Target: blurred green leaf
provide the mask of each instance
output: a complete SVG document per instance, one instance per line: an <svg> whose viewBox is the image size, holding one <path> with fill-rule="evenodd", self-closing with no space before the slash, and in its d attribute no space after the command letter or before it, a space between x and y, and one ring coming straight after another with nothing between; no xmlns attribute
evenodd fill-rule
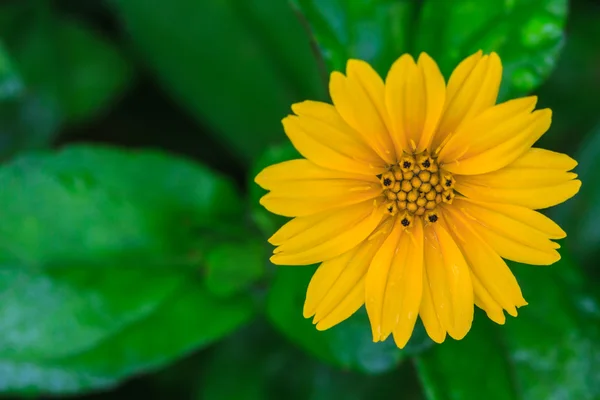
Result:
<svg viewBox="0 0 600 400"><path fill-rule="evenodd" d="M529 305L519 310L519 315L516 319L508 318L505 326L492 326L491 322L478 320L485 318L480 312L472 330L464 340L436 346L429 352L419 357L417 365L429 399L521 399L525 400L574 398L585 400L597 399L600 395L600 309L597 301L588 295L577 265L563 255L563 259L550 269L544 269L512 263L512 269L516 274Z"/></svg>
<svg viewBox="0 0 600 400"><path fill-rule="evenodd" d="M402 352L397 348L392 338L380 343L373 343L371 330L365 310L361 308L356 314L347 320L326 331L318 331L312 324L310 319L303 318L302 312L307 286L315 270L315 267L278 267L277 273L270 290L267 302L267 314L270 320L278 329L295 343L319 359L339 367L372 374L387 371L395 367L407 355L417 353L430 346L431 342L424 331L422 325L418 325L407 347Z"/></svg>
<svg viewBox="0 0 600 400"><path fill-rule="evenodd" d="M316 64L310 50L308 38L285 0L256 0L251 2L234 0L185 0L173 2L158 0L112 0L134 42L167 90L201 121L206 121L243 162L247 163L262 152L268 144L283 141L285 137L279 120L288 114L292 103L309 98L316 99L324 96Z"/></svg>
<svg viewBox="0 0 600 400"><path fill-rule="evenodd" d="M600 75L598 65L600 65L600 54L597 50L600 33L600 8L592 2L572 2L569 16L566 45L554 71L548 80L538 91L540 107L548 107L553 110L552 127L541 139L542 147L552 149L570 154L577 150L582 137L595 126L598 120L598 104L596 95L600 90Z"/></svg>
<svg viewBox="0 0 600 400"><path fill-rule="evenodd" d="M133 69L129 62L115 45L79 21L74 21L67 19L61 19L57 23L55 36L57 41L56 50L61 59L59 76L61 91L55 94L58 98L66 118L68 122L77 122L89 119L105 111L125 92L132 78ZM43 79L52 79L51 76Z"/></svg>
<svg viewBox="0 0 600 400"><path fill-rule="evenodd" d="M105 38L82 22L54 15L46 1L37 1L31 3L5 7L13 15L0 29L6 32L6 41L27 86L51 104L55 104L64 119L70 122L77 122L91 118L104 111L126 88L131 78L132 68L117 48Z"/></svg>
<svg viewBox="0 0 600 400"><path fill-rule="evenodd" d="M89 348L68 357L31 360L14 360L0 355L0 390L9 393L32 394L41 392L58 394L75 393L112 387L125 378L162 367L180 357L209 344L235 329L248 320L253 313L253 306L245 297L226 300L217 300L208 295L199 283L190 278L188 281L177 286L161 304L150 312L104 338ZM141 285L129 287L129 293ZM64 332L64 320L58 332Z"/></svg>
<svg viewBox="0 0 600 400"><path fill-rule="evenodd" d="M275 146L270 146L256 161L250 171L250 176L248 177L251 206L251 217L253 221L265 236L269 237L275 233L289 218L276 215L265 209L259 202L260 198L268 192L254 182L255 177L265 168L272 165L289 160L303 158L292 145L288 142L283 144Z"/></svg>
<svg viewBox="0 0 600 400"><path fill-rule="evenodd" d="M366 376L348 371L338 370L315 361L287 343L264 324L255 323L222 342L216 347L202 373L202 380L199 386L198 398L216 400L276 400L284 398L292 400L315 400L338 399L350 400L395 398L394 393L402 393L402 399L410 400L422 398L412 370L405 368L374 376ZM405 364L409 369L411 364Z"/></svg>
<svg viewBox="0 0 600 400"><path fill-rule="evenodd" d="M247 288L251 284L260 278L264 274L267 257L265 245L262 240L244 241L217 244L208 250L206 258L206 284L208 289L215 295L221 297L227 297L240 292Z"/></svg>
<svg viewBox="0 0 600 400"><path fill-rule="evenodd" d="M0 390L7 392L40 392L65 393L112 385L126 376L162 365L233 330L252 315L253 307L248 295L222 300L212 297L202 281L200 268L204 260L207 246L230 230L231 222L238 224L243 210L231 182L198 165L154 151L129 152L108 148L77 146L54 153L42 153L19 157L0 169L0 208L4 213L0 234L0 327L3 332L0 342Z"/></svg>
<svg viewBox="0 0 600 400"><path fill-rule="evenodd" d="M6 215L0 228L0 262L16 262L35 266L44 260L46 267L64 260L92 259L100 265L106 260L113 261L115 255L124 255L137 262L158 263L197 257L198 247L206 237L212 238L217 230L222 229L226 235L230 228L221 225L230 222L237 227L243 211L239 196L230 181L199 165L155 151L128 151L99 147L74 146L57 153L24 156L0 170L0 184L4 189L0 194L0 207Z"/></svg>
<svg viewBox="0 0 600 400"><path fill-rule="evenodd" d="M425 51L437 61L443 73L448 76L454 67L465 57L481 49L485 52L496 51L502 59L503 75L500 98L513 98L530 92L537 87L547 78L554 67L564 41L564 28L568 7L568 0L531 0L519 1L489 0L483 3L477 0L457 0L450 2L440 2L432 0L426 0L421 11L418 33L416 37L415 52Z"/></svg>
<svg viewBox="0 0 600 400"><path fill-rule="evenodd" d="M385 75L394 60L409 49L414 18L417 10L417 2L410 0L356 0L352 1L338 0L291 0L298 9L300 17L306 19L320 48L327 67L329 71L345 71L346 61L351 58L356 58L368 61L379 73Z"/></svg>
<svg viewBox="0 0 600 400"><path fill-rule="evenodd" d="M591 271L596 273L598 256L600 256L600 231L597 226L600 222L600 187L597 183L600 179L600 124L584 138L574 158L579 162L576 170L582 183L580 192L573 198L551 210L552 215L568 234L566 241L568 247L580 263Z"/></svg>
<svg viewBox="0 0 600 400"><path fill-rule="evenodd" d="M434 1L426 0L421 4L408 0L365 0L346 2L339 0L294 0L308 21L321 49L329 70L345 70L346 59L357 58L370 62L383 77L393 62L403 53L411 53L416 56L424 50L437 61L446 77L463 58L481 49L486 52L495 51L501 56L504 67L504 79L501 91L501 98L514 97L529 92L541 84L552 70L563 42L563 31L567 10L567 0L537 0L517 1L491 0L484 2L477 0Z"/></svg>
<svg viewBox="0 0 600 400"><path fill-rule="evenodd" d="M13 99L24 92L24 85L21 77L17 71L12 59L10 57L3 43L0 41L0 102L9 99Z"/></svg>

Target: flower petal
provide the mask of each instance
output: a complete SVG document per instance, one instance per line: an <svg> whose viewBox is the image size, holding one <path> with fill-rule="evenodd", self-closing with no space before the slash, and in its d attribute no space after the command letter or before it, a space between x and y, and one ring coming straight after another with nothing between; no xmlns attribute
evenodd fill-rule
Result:
<svg viewBox="0 0 600 400"><path fill-rule="evenodd" d="M392 140L388 132L384 103L384 84L380 77L367 63L357 60L349 60L347 64L347 77L339 72L333 72L330 77L329 91L333 102L337 110L344 120L361 135L364 141L388 164L394 163L396 158Z"/></svg>
<svg viewBox="0 0 600 400"><path fill-rule="evenodd" d="M365 277L371 260L389 233L393 224L392 219L386 219L370 237L355 248L331 260L323 262L314 275L309 285L304 310L304 317L308 318L314 315L313 323L317 324L317 329L322 330L328 329L349 317L364 304L365 294Z"/></svg>
<svg viewBox="0 0 600 400"><path fill-rule="evenodd" d="M527 304L522 296L520 288L514 276L504 261L475 231L468 220L457 212L452 206L443 208L444 218L447 223L473 274L496 302L512 316L517 316L516 308Z"/></svg>
<svg viewBox="0 0 600 400"><path fill-rule="evenodd" d="M307 265L331 259L355 247L372 233L384 216L383 208L376 206L373 201L367 201L350 206L305 217L298 217L287 223L268 240L273 244L279 244L270 260L275 264L282 265Z"/></svg>
<svg viewBox="0 0 600 400"><path fill-rule="evenodd" d="M358 203L379 196L382 191L381 185L375 175L369 176L346 173L331 170L320 167L310 161L302 159L288 161L265 168L255 179L258 184L272 192L261 198L260 203L271 212L288 217L305 216Z"/></svg>
<svg viewBox="0 0 600 400"><path fill-rule="evenodd" d="M456 198L454 204L463 214L472 221L471 225L474 229L501 257L519 262L537 265L549 265L559 260L560 256L556 250L559 246L548 238L548 235L532 226L515 219L510 216L486 207L486 203L478 203L462 198ZM529 213L540 214L529 209Z"/></svg>
<svg viewBox="0 0 600 400"><path fill-rule="evenodd" d="M426 228L425 245L425 270L429 284L435 311L445 330L456 340L463 338L470 329L473 318L473 288L469 268L460 250L452 237L440 224L432 224Z"/></svg>
<svg viewBox="0 0 600 400"><path fill-rule="evenodd" d="M503 122L499 122L499 114L509 114L500 108L510 108L511 103L526 105L527 98L501 104L481 115L454 135L440 153L440 160L445 169L455 174L472 175L482 174L495 171L511 163L523 155L548 129L551 123L551 111L547 109L539 110L532 113L518 113L511 117L507 115ZM453 149L455 156L451 156L446 153L452 153ZM461 151L461 155L456 156L456 151ZM478 135L479 139L475 139Z"/></svg>
<svg viewBox="0 0 600 400"><path fill-rule="evenodd" d="M488 318L500 325L504 324L506 320L503 309L496 300L494 300L490 294L475 275L472 275L472 279L475 305L486 312Z"/></svg>
<svg viewBox="0 0 600 400"><path fill-rule="evenodd" d="M503 203L510 203L534 209L546 208L563 202L576 194L581 186L581 181L573 179L577 176L566 171L573 167L574 160L562 154L534 148L530 150L510 165L497 171L479 175L467 176L456 176L456 190L468 197L476 200Z"/></svg>
<svg viewBox="0 0 600 400"><path fill-rule="evenodd" d="M386 163L377 156L362 140L354 130L347 125L339 115L333 106L324 103L307 101L293 105L292 108L299 116L289 116L283 119L284 130L294 146L304 157L322 167L340 171L364 175L375 175L384 171Z"/></svg>
<svg viewBox="0 0 600 400"><path fill-rule="evenodd" d="M512 100L490 107L474 118L461 125L447 141L439 153L440 162L449 163L459 159L471 157L489 149L494 146L505 141L517 132L523 129L523 126L527 124L528 118L535 107L537 100L536 96L529 97Z"/></svg>
<svg viewBox="0 0 600 400"><path fill-rule="evenodd" d="M394 228L373 259L366 278L366 307L371 323L374 341L384 341L394 330L394 338L398 347L404 347L411 334L418 315L421 300L423 280L423 231L420 219L416 219L413 227L406 231L400 222L400 218L395 218Z"/></svg>
<svg viewBox="0 0 600 400"><path fill-rule="evenodd" d="M446 100L443 113L436 133L432 142L432 149L436 149L463 123L495 104L499 90L502 74L502 67L500 59L495 52L485 56L479 51L461 62L453 72L449 80L446 95Z"/></svg>
<svg viewBox="0 0 600 400"><path fill-rule="evenodd" d="M414 226L405 235L404 242L408 242L405 257L395 257L393 268L397 268L396 263L401 263L400 267L403 269L401 277L398 282L402 285L399 289L404 292L400 297L401 301L400 305L395 312L397 316L396 319L397 323L393 330L393 335L395 343L400 349L404 348L412 335L419 311L422 298L423 280L423 265L424 257L423 253L424 237L423 228L421 220L417 218L414 223ZM390 283L395 283L394 275L390 275ZM390 300L398 299L398 296L391 294ZM394 311L397 307L392 303L389 309ZM393 290L395 285L390 285L387 290ZM405 258L405 260L398 260L398 258ZM399 252L403 250L401 246ZM404 241L401 239L400 244Z"/></svg>
<svg viewBox="0 0 600 400"><path fill-rule="evenodd" d="M392 66L386 78L385 97L387 110L389 115L393 133L392 138L396 147L396 153L400 155L403 150L407 152L421 152L429 147L444 107L446 91L444 79L436 63L425 53L420 54L417 65L409 54L401 56Z"/></svg>
<svg viewBox="0 0 600 400"><path fill-rule="evenodd" d="M423 290L422 299L419 312L419 315L423 323L425 329L429 337L436 343L442 343L446 337L446 331L440 322L435 307L432 296L432 291L427 274L424 274L423 279Z"/></svg>

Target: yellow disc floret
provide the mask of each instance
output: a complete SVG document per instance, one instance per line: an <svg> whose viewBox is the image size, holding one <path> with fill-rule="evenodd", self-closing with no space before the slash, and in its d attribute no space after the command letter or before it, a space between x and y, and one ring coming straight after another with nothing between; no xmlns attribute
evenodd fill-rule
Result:
<svg viewBox="0 0 600 400"><path fill-rule="evenodd" d="M455 195L454 191L455 179L451 174L441 169L435 157L434 158L426 150L422 153L413 155L409 154L403 154L398 164L392 165L379 177L383 188L383 193L386 200L386 209L392 216L401 213L400 217L403 225L407 228L411 226L415 216L422 217L425 224L434 223L438 220L437 205L442 202L451 204Z"/></svg>

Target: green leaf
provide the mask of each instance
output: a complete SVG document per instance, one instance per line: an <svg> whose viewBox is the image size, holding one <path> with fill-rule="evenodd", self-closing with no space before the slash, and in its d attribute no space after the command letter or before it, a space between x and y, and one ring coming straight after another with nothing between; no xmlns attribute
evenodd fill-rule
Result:
<svg viewBox="0 0 600 400"><path fill-rule="evenodd" d="M197 399L275 400L284 398L292 400L309 400L342 399L347 400L395 398L399 392L405 400L421 398L414 374L410 369L404 368L373 376L365 376L349 371L339 370L317 362L283 340L264 324L255 323L222 342L216 347L203 370Z"/></svg>
<svg viewBox="0 0 600 400"><path fill-rule="evenodd" d="M0 231L0 261L20 262L35 265L42 259L48 267L57 260L69 260L90 259L100 266L105 260L114 261L114 254L124 254L132 260L155 263L196 257L198 245L206 235L213 236L219 225L229 221L236 224L242 214L240 199L231 182L198 165L156 151L129 152L99 147L74 146L55 154L30 155L22 157L0 170L0 208L6 213Z"/></svg>
<svg viewBox="0 0 600 400"><path fill-rule="evenodd" d="M550 269L543 269L517 264L512 265L529 305L519 310L519 316L515 319L508 317L506 326L492 326L492 322L480 320L486 317L478 312L473 328L462 341L442 344L419 357L417 365L429 399L516 399L529 400L557 398L597 399L600 395L600 316L598 302L588 294L576 264L563 255L563 259Z"/></svg>
<svg viewBox="0 0 600 400"><path fill-rule="evenodd" d="M256 161L250 171L250 176L248 177L250 197L251 217L253 221L265 236L269 237L275 233L289 218L276 215L265 209L259 202L261 197L268 192L254 182L256 176L266 167L289 160L303 158L289 142L284 144L269 147Z"/></svg>
<svg viewBox="0 0 600 400"><path fill-rule="evenodd" d="M168 2L157 0L112 0L133 41L166 89L191 113L199 120L207 123L243 162L247 163L262 152L268 144L286 140L280 121L289 112L291 103L307 99L317 99L323 96L322 86L306 34L285 0L259 0L251 2L234 0L187 0Z"/></svg>
<svg viewBox="0 0 600 400"><path fill-rule="evenodd" d="M132 78L132 67L115 45L80 21L54 15L47 1L35 1L28 4L8 5L0 8L0 12L5 12L10 16L1 22L0 30L5 32L7 46L13 55L27 87L38 95L52 109L56 109L61 117L71 123L87 120L105 111L127 87Z"/></svg>
<svg viewBox="0 0 600 400"><path fill-rule="evenodd" d="M0 325L3 332L0 342L0 390L6 392L33 393L71 393L114 385L127 376L159 367L219 338L248 320L254 311L248 294L222 300L212 296L202 280L200 268L204 262L207 246L220 238L226 239L231 226L239 225L243 210L232 183L201 166L154 151L130 152L107 148L77 146L54 153L41 153L20 157L0 169L0 208L4 213L0 234Z"/></svg>
<svg viewBox="0 0 600 400"><path fill-rule="evenodd" d="M263 241L256 240L252 241L246 240L243 241L217 244L208 251L206 258L206 284L208 289L215 295L221 297L227 297L240 292L247 288L264 275L267 257L265 245Z"/></svg>
<svg viewBox="0 0 600 400"><path fill-rule="evenodd" d="M292 0L299 11L307 21L318 44L327 67L329 71L345 71L346 61L351 58L357 58L367 61L381 74L385 76L392 62L403 53L409 51L413 21L417 8L416 2L409 0L357 0L353 1L337 0Z"/></svg>
<svg viewBox="0 0 600 400"><path fill-rule="evenodd" d="M568 235L565 240L568 247L583 266L594 272L597 265L596 261L600 255L600 232L597 228L600 221L600 188L596 183L600 178L600 124L584 138L574 158L579 162L576 170L582 183L580 192L571 199L551 210L552 214Z"/></svg>
<svg viewBox="0 0 600 400"><path fill-rule="evenodd" d="M426 52L436 60L446 77L461 60L481 49L486 52L497 51L503 61L504 71L501 98L515 97L531 91L541 84L553 68L563 42L563 29L567 12L567 0L537 0L517 1L491 0L484 3L477 0L436 1L424 0L421 5L409 0L362 0L349 2L340 0L293 0L308 21L330 71L336 70L344 71L346 59L357 58L370 62L380 74L385 75L394 61L403 53L410 53L417 57L420 52Z"/></svg>
<svg viewBox="0 0 600 400"><path fill-rule="evenodd" d="M482 3L476 0L458 0L450 2L439 2L432 0L426 0L422 9L414 48L415 52L425 51L437 61L446 77L458 63L467 56L481 49L485 52L496 51L502 59L503 75L500 97L505 99L516 97L530 92L541 84L548 76L554 67L564 41L564 28L568 7L568 0L538 0L516 1L493 0Z"/></svg>
<svg viewBox="0 0 600 400"><path fill-rule="evenodd" d="M18 96L23 94L24 90L24 85L21 77L17 71L13 61L10 57L3 43L0 41L0 101L4 101L8 99L13 99Z"/></svg>
<svg viewBox="0 0 600 400"><path fill-rule="evenodd" d="M29 149L43 146L52 138L60 122L57 110L38 96L28 91L22 78L5 46L0 41L0 160L6 159L23 149Z"/></svg>
<svg viewBox="0 0 600 400"><path fill-rule="evenodd" d="M79 21L74 21L64 18L58 21L56 29L57 51L64 56L60 65L68 68L60 84L61 92L56 93L66 118L68 122L80 122L94 117L106 111L125 92L132 80L133 67L116 46L105 38Z"/></svg>
<svg viewBox="0 0 600 400"><path fill-rule="evenodd" d="M539 100L539 108L548 107L554 110L552 118L552 127L542 138L537 146L571 154L577 150L582 137L594 127L598 120L598 106L595 94L600 92L600 78L598 74L597 39L600 35L600 24L598 24L598 13L596 4L583 2L573 2L569 11L568 34L565 47L554 71L550 77L538 92Z"/></svg>
<svg viewBox="0 0 600 400"><path fill-rule="evenodd" d="M307 286L316 268L308 267L279 267L276 276L269 293L267 303L267 314L270 320L282 333L311 354L326 362L339 367L372 374L387 371L395 367L405 356L422 351L432 343L429 339L420 325L416 328L412 338L403 352L399 350L391 337L383 343L373 343L370 325L364 307L349 319L326 331L320 332L312 325L311 320L303 318L302 312Z"/></svg>
<svg viewBox="0 0 600 400"><path fill-rule="evenodd" d="M246 297L231 299L224 301L215 299L208 295L199 283L192 280L181 284L161 303L145 316L125 326L84 351L68 357L21 361L0 356L0 391L10 393L33 394L41 392L57 394L76 393L113 387L122 380L133 375L155 370L193 351L208 345L245 323L253 315L253 307ZM60 330L64 332L64 324Z"/></svg>

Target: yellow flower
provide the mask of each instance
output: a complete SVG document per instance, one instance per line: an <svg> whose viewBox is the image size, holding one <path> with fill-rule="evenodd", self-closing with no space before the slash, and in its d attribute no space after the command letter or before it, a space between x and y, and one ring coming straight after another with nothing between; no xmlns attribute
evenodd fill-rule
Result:
<svg viewBox="0 0 600 400"><path fill-rule="evenodd" d="M571 171L578 163L566 155L530 147L550 128L551 110L535 110L536 96L496 103L503 68L498 55L477 53L462 61L453 72L447 85L435 62L423 52L416 63L410 55L403 55L393 64L384 82L365 61L348 60L346 74L332 72L329 90L334 105L309 100L292 106L295 114L282 120L287 136L304 158L267 167L255 178L258 184L269 191L260 203L273 213L293 218L268 240L276 246L271 262L284 265L306 265L321 262L308 287L303 316L313 318L318 330L325 330L347 319L365 303L375 341L383 341L392 333L398 347L405 347L419 315L431 339L441 343L447 334L456 339L464 338L472 323L474 304L483 309L491 320L503 325L506 313L516 317L518 307L526 305L518 283L503 259L544 266L559 261L558 245L551 240L567 236L559 226L536 210L559 204L576 194L581 184Z"/></svg>

